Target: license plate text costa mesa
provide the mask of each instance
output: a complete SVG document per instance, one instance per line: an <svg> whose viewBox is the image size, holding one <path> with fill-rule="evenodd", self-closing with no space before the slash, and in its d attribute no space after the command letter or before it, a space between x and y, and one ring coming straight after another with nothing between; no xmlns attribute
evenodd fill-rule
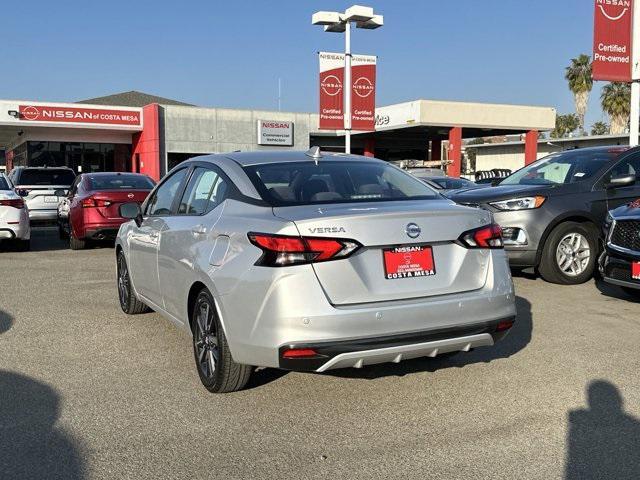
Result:
<svg viewBox="0 0 640 480"><path fill-rule="evenodd" d="M431 246L413 246L403 246L383 250L384 263L385 269L385 278L390 279L410 278L417 277L432 276L436 274L432 248Z"/></svg>

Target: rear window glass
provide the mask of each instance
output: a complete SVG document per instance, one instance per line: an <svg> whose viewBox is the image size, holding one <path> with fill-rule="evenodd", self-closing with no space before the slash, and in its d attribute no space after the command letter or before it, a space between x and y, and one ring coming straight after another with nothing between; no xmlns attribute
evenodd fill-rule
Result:
<svg viewBox="0 0 640 480"><path fill-rule="evenodd" d="M416 178L389 164L366 161L321 161L316 165L314 161L300 162L272 163L245 167L246 172L265 200L272 205L277 206L384 201L396 201L440 198L434 190Z"/></svg>
<svg viewBox="0 0 640 480"><path fill-rule="evenodd" d="M0 190L11 190L7 181L5 178L0 176Z"/></svg>
<svg viewBox="0 0 640 480"><path fill-rule="evenodd" d="M75 178L73 171L66 169L24 169L20 174L18 180L18 185L70 186L73 182Z"/></svg>
<svg viewBox="0 0 640 480"><path fill-rule="evenodd" d="M147 177L142 175L124 174L120 175L108 175L90 176L88 181L90 190L151 190L155 184Z"/></svg>

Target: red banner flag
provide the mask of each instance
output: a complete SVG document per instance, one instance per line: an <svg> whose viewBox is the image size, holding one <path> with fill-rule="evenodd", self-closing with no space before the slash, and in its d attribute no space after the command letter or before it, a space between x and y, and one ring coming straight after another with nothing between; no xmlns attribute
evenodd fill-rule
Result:
<svg viewBox="0 0 640 480"><path fill-rule="evenodd" d="M325 52L320 52L319 56L320 62L320 116L319 129L344 130L344 114L343 110L344 102L344 54ZM370 131L375 129L375 100L376 56L352 55L352 130Z"/></svg>
<svg viewBox="0 0 640 480"><path fill-rule="evenodd" d="M632 78L631 73L633 0L595 0L595 19L593 61L593 76L594 80L630 82Z"/></svg>

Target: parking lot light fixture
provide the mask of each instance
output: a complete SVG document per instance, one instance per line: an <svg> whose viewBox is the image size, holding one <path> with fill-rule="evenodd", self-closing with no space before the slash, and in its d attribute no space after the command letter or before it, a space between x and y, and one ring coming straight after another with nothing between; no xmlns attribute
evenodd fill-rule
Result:
<svg viewBox="0 0 640 480"><path fill-rule="evenodd" d="M323 26L325 32L336 33L345 33L345 60L344 85L349 87L344 89L343 102L343 112L345 136L345 153L351 153L351 114L352 92L352 77L351 62L352 58L351 49L351 24L355 22L356 28L367 29L376 29L384 25L384 20L382 15L375 15L373 8L359 5L354 5L346 9L345 13L324 11L318 11L312 15L312 24Z"/></svg>

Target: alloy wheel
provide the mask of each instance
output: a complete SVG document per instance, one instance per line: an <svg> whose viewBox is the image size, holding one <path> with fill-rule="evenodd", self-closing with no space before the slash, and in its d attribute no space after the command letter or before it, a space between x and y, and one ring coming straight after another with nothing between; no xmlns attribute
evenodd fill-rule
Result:
<svg viewBox="0 0 640 480"><path fill-rule="evenodd" d="M129 299L130 289L130 285L128 271L124 255L120 254L118 257L118 288L119 298L121 305L123 309L127 306Z"/></svg>
<svg viewBox="0 0 640 480"><path fill-rule="evenodd" d="M571 277L575 277L580 275L585 271L589 264L591 257L591 251L588 240L582 233L572 232L564 236L558 244L556 252L556 261L559 268L564 274Z"/></svg>
<svg viewBox="0 0 640 480"><path fill-rule="evenodd" d="M212 379L215 375L217 366L220 360L220 352L216 324L213 315L213 309L206 298L200 298L197 305L196 311L195 326L194 343L196 351L196 357L200 371L205 378Z"/></svg>

